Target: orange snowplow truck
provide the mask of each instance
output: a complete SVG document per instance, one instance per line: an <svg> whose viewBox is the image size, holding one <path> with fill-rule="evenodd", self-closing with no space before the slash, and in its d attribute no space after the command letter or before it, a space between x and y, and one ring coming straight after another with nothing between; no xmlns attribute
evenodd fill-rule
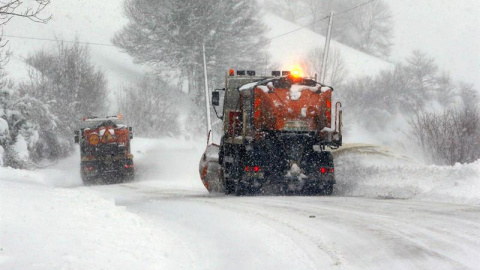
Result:
<svg viewBox="0 0 480 270"><path fill-rule="evenodd" d="M265 186L274 185L287 192L296 192L310 194L331 194L335 183L333 158L327 148L339 148L342 144L341 121L341 104L339 103L332 107L332 87L323 85L312 79L303 77L295 73L274 71L271 76L256 76L254 71L231 71L226 76L225 88L215 90L212 95L212 104L219 118L223 119L223 134L219 145L210 145L201 160L200 171L202 181L209 191L221 191L238 195L257 193ZM217 110L220 105L220 94L223 90L223 114L219 116Z"/></svg>
<svg viewBox="0 0 480 270"><path fill-rule="evenodd" d="M128 180L133 180L134 174L134 169L133 156L131 153L131 139L133 139L133 131L131 127L127 127L123 122L123 118L120 114L119 116L110 116L103 118L93 117L83 118L83 127L79 130L75 131L75 142L80 145L81 161L81 176L84 183L86 184L102 182L114 183L122 182Z"/></svg>

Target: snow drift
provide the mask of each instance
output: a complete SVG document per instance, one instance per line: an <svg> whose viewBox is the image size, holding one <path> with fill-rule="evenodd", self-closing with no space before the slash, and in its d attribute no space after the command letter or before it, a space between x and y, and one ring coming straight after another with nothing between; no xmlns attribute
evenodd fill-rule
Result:
<svg viewBox="0 0 480 270"><path fill-rule="evenodd" d="M480 204L480 160L470 164L457 164L453 166L444 166L424 165L410 158L375 145L347 145L335 154L337 184L335 193L339 196L350 196L389 199L414 199L452 203L469 204Z"/></svg>

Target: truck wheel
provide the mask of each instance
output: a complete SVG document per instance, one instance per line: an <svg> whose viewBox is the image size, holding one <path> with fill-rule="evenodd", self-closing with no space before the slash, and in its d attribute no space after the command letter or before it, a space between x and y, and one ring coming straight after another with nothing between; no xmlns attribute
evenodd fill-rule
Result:
<svg viewBox="0 0 480 270"><path fill-rule="evenodd" d="M121 178L120 182L122 183L131 182L134 180L134 174L132 174L124 173Z"/></svg>
<svg viewBox="0 0 480 270"><path fill-rule="evenodd" d="M81 177L82 181L85 186L89 186L90 185L95 184L95 182L93 178L89 177L86 176L82 174Z"/></svg>
<svg viewBox="0 0 480 270"><path fill-rule="evenodd" d="M326 195L328 196L332 195L333 191L333 185L326 185L322 190L322 195Z"/></svg>
<svg viewBox="0 0 480 270"><path fill-rule="evenodd" d="M238 196L244 196L246 193L246 189L245 187L242 183L238 182L235 185L235 195Z"/></svg>
<svg viewBox="0 0 480 270"><path fill-rule="evenodd" d="M321 191L319 187L310 186L303 189L302 188L301 194L304 195L309 196L313 196L321 194Z"/></svg>
<svg viewBox="0 0 480 270"><path fill-rule="evenodd" d="M225 178L225 183L224 181L225 189L225 194L227 195L231 194L235 192L235 183L231 180L227 178Z"/></svg>

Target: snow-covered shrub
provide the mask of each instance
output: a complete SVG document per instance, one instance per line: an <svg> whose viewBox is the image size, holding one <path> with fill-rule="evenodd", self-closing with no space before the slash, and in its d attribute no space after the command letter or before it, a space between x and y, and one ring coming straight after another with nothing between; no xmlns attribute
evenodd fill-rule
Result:
<svg viewBox="0 0 480 270"><path fill-rule="evenodd" d="M56 46L49 50L40 50L26 59L26 63L32 67L29 80L23 82L20 86L22 93L34 97L40 102L48 105L48 107L36 106L38 110L32 117L47 114L47 107L50 113L54 115L59 124L57 129L52 133L46 128L40 137L44 140L52 142L56 140L56 135L60 134L60 139L57 143L58 148L48 155L55 156L73 149L73 131L79 128L83 116L106 115L106 107L107 83L104 73L90 62L91 57L88 48L77 43L70 45L59 41ZM43 151L38 148L36 156L41 156ZM42 125L53 125L50 121Z"/></svg>
<svg viewBox="0 0 480 270"><path fill-rule="evenodd" d="M26 95L20 95L19 91L14 90L11 82L2 77L0 80L0 166L9 166L19 168L31 167L33 163L42 161L44 159L54 159L65 155L66 151L62 149L59 150L59 146L63 143L57 132L57 118L50 111L48 106L37 99Z"/></svg>
<svg viewBox="0 0 480 270"><path fill-rule="evenodd" d="M432 113L424 112L420 113L413 118L411 122L413 136L417 140L423 151L432 162L438 165L453 165L458 162L461 163L470 163L480 159L480 110L473 108L466 108L462 110L448 110L442 113Z"/></svg>

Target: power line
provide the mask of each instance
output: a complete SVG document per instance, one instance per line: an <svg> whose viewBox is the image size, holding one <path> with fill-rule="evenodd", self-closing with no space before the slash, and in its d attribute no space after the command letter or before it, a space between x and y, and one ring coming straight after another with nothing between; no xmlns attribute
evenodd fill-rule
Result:
<svg viewBox="0 0 480 270"><path fill-rule="evenodd" d="M300 30L302 29L310 26L324 20L328 18L330 16L327 16L319 20L313 22L309 24L298 28L293 30L280 35L276 36L272 38L267 39L266 41L271 41L271 40L279 38L287 35Z"/></svg>
<svg viewBox="0 0 480 270"><path fill-rule="evenodd" d="M12 38L27 39L31 40L50 41L57 42L74 43L87 45L102 46L116 47L115 45L111 44L104 43L90 42L73 41L69 40L56 39L52 39L35 37L20 36L14 35L5 35L5 34L1 36Z"/></svg>
<svg viewBox="0 0 480 270"><path fill-rule="evenodd" d="M305 28L315 24L319 22L329 18L329 15L326 16L307 25L297 28L293 30L277 36L268 39L265 41L270 41L287 35ZM370 1L363 3L346 10L340 12L333 15L333 17L335 17L351 11L371 3L378 0L370 0Z"/></svg>
<svg viewBox="0 0 480 270"><path fill-rule="evenodd" d="M69 40L56 39L52 39L26 36L10 35L3 34L2 36L12 38L24 39L33 40L47 41L58 42L74 43L87 45L100 46L116 47L115 45L106 43L90 42L73 41ZM268 39L267 38L266 42L285 36L298 31L302 29L306 28L319 22L329 18L328 15L324 17L311 23L282 34ZM347 13L351 11L369 4L378 0L370 0L370 1L363 3L346 10L340 12L333 15L335 17Z"/></svg>
<svg viewBox="0 0 480 270"><path fill-rule="evenodd" d="M361 7L376 1L378 0L372 0L364 3L351 8L335 14L332 16L335 17L351 11L353 10Z"/></svg>

